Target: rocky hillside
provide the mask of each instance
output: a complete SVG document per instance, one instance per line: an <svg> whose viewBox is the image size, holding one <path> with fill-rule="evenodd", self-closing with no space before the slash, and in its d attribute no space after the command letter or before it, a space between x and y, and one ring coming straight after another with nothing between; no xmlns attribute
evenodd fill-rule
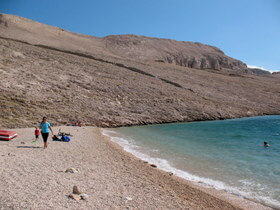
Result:
<svg viewBox="0 0 280 210"><path fill-rule="evenodd" d="M260 75L261 76L267 75L271 75L273 74L269 71L264 70L257 68L247 68L247 70L246 70L248 74Z"/></svg>
<svg viewBox="0 0 280 210"><path fill-rule="evenodd" d="M183 42L172 40L155 38L133 35L113 35L101 38L72 33L59 28L53 27L23 18L4 14L0 15L0 24L3 29L0 33L0 36L26 41L30 43L62 48L70 50L81 51L89 53L89 54L106 55L128 59L147 61L155 61L175 64L181 66L198 69L210 69L221 70L223 69L239 71L243 71L247 69L247 65L240 61L227 56L219 49L215 47L199 43L189 42Z"/></svg>
<svg viewBox="0 0 280 210"><path fill-rule="evenodd" d="M243 71L247 69L247 65L242 62L227 56L219 49L215 47L199 43L189 42L182 42L173 40L165 39L153 38L141 36L131 35L119 35L115 36L111 35L104 38L106 42L106 49L110 50L114 54L119 55L123 57L138 60L152 60L160 62L171 63L181 66L197 69L210 69L221 70L223 69L239 71Z"/></svg>
<svg viewBox="0 0 280 210"><path fill-rule="evenodd" d="M207 51L211 54L227 58L229 62L239 62L226 56L216 48L200 44L180 42L128 35L99 38L77 34L29 20L9 15L1 15L0 24L0 128L34 126L45 114L53 124L81 121L87 124L106 127L126 125L220 119L267 114L279 114L280 92L279 77L247 74L241 70L244 64L236 65L240 70L232 69L228 71L210 69L200 70L191 68L187 65L175 63L164 56L184 50L191 52L195 58L200 53ZM131 39L143 42L132 47ZM163 43L168 43L164 51ZM182 56L189 56L183 52ZM127 38L131 40L124 42ZM130 51L123 50L131 48ZM149 41L154 43L149 45Z"/></svg>

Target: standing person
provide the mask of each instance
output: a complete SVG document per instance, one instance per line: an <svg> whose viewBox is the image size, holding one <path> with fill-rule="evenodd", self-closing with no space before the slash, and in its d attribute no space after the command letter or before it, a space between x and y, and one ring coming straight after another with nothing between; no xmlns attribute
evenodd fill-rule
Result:
<svg viewBox="0 0 280 210"><path fill-rule="evenodd" d="M38 127L36 127L35 130L35 136L36 142L38 140L40 133L40 131Z"/></svg>
<svg viewBox="0 0 280 210"><path fill-rule="evenodd" d="M35 127L35 140L30 143L36 143L39 138L40 132L39 128L37 127Z"/></svg>
<svg viewBox="0 0 280 210"><path fill-rule="evenodd" d="M49 122L47 122L47 118L45 117L43 117L43 119L41 123L40 122L40 127L42 136L44 143L44 149L46 149L48 145L47 142L50 130L52 132L52 136L53 134L54 136L53 131Z"/></svg>

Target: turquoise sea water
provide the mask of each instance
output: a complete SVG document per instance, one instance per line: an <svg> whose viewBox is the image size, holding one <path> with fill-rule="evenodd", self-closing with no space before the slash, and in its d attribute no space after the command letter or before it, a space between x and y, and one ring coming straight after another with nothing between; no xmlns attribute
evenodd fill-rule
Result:
<svg viewBox="0 0 280 210"><path fill-rule="evenodd" d="M198 182L211 187L229 192L276 208L280 208L280 116L265 116L219 121L211 121L157 125L127 127L103 130L104 135L110 136L112 140L120 144L126 150L143 159L155 164L160 168L164 170L171 171L177 175L192 181ZM264 141L268 141L271 146L266 148L262 146Z"/></svg>

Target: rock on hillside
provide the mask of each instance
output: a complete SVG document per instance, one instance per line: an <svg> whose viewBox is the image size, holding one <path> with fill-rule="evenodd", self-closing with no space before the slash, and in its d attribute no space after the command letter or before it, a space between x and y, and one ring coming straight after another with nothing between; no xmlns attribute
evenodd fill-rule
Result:
<svg viewBox="0 0 280 210"><path fill-rule="evenodd" d="M280 78L280 72L273 72L272 75L275 76L279 76Z"/></svg>
<svg viewBox="0 0 280 210"><path fill-rule="evenodd" d="M271 72L257 68L248 68L247 71L247 73L257 75L263 76L266 75L271 75Z"/></svg>
<svg viewBox="0 0 280 210"><path fill-rule="evenodd" d="M240 61L229 57L224 54L221 50L215 47L199 43L178 41L167 39L152 38L143 36L131 35L112 35L104 38L106 42L106 48L110 50L114 54L133 59L138 60L153 60L161 62L172 63L181 66L198 69L213 69L217 70L226 69L241 71L247 70L247 65Z"/></svg>
<svg viewBox="0 0 280 210"><path fill-rule="evenodd" d="M199 43L187 42L133 35L113 35L102 38L78 34L66 31L62 29L50 26L24 18L5 14L0 14L0 36L25 41L34 44L45 45L70 50L86 52L90 54L107 56L120 57L127 59L150 61L156 61L176 64L177 65L196 69L235 70L235 71L244 72L247 68L246 64L240 61L227 56L219 49L215 47Z"/></svg>

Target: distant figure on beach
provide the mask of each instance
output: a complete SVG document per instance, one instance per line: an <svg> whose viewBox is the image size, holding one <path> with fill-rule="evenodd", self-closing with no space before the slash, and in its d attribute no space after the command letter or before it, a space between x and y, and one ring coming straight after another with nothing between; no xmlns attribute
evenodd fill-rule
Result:
<svg viewBox="0 0 280 210"><path fill-rule="evenodd" d="M49 122L47 122L47 118L45 117L43 117L43 119L41 123L40 124L41 133L44 143L44 149L46 149L48 145L47 141L49 136L49 132L51 131L52 132L52 136L53 134L54 136L53 131Z"/></svg>
<svg viewBox="0 0 280 210"><path fill-rule="evenodd" d="M265 141L263 146L265 147L269 147L271 145L267 144L269 143Z"/></svg>
<svg viewBox="0 0 280 210"><path fill-rule="evenodd" d="M39 137L40 133L40 131L38 127L35 127L35 141L37 141Z"/></svg>

